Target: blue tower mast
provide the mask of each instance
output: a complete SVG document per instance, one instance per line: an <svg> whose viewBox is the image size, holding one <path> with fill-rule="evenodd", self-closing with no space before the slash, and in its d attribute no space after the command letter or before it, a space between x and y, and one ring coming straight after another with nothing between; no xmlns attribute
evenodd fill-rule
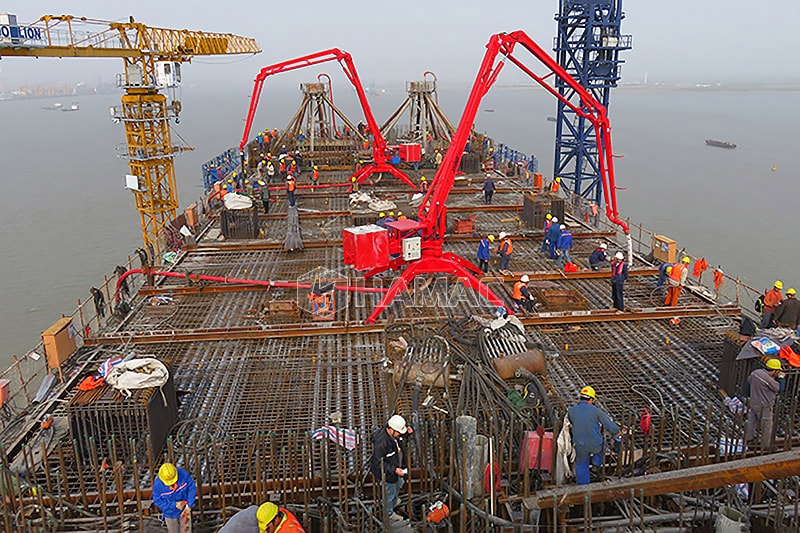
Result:
<svg viewBox="0 0 800 533"><path fill-rule="evenodd" d="M560 7L555 19L558 23L558 32L555 42L556 61L601 103L608 109L611 89L616 86L620 78L621 62L618 52L631 48L632 36L619 33L623 17L622 0L560 0ZM563 187L568 187L576 194L602 205L602 180L599 171L596 140L591 123L575 113L563 103L558 102L554 167L554 177L561 177ZM580 107L580 98L561 80L557 80L556 85L560 94Z"/></svg>

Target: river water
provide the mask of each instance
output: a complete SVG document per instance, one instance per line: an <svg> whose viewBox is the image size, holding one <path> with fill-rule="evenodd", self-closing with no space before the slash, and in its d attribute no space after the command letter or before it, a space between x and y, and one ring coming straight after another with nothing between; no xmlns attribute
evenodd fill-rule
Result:
<svg viewBox="0 0 800 533"><path fill-rule="evenodd" d="M800 275L795 267L800 257L792 236L800 189L795 130L800 118L797 92L676 92L625 89L614 93L610 110L616 165L620 213L678 241L680 245L758 288L770 286L775 279L783 279L786 288L800 285ZM55 100L0 101L0 144L2 151L0 178L0 252L2 259L0 289L0 367L5 368L13 354L23 354L37 343L40 332L75 308L78 298L88 299L90 286L96 285L141 244L140 224L130 193L123 188L127 164L115 155L115 146L124 142L123 127L110 121L108 107L119 104L119 94L79 97L80 112L45 111ZM202 194L200 165L212 156L239 143L250 89L242 87L234 89L184 89L182 122L174 129L197 149L176 159L180 203L183 207ZM517 149L536 154L546 177L552 176L554 123L545 120L556 112L553 98L532 88L497 88L485 97L482 110L476 118L476 128ZM300 95L294 88L265 91L257 127L283 127L299 105ZM405 99L402 88L369 98L379 123ZM463 110L467 87L441 91L442 108L455 123ZM350 117L359 117L352 93L336 101ZM737 142L736 151L704 146L706 137Z"/></svg>

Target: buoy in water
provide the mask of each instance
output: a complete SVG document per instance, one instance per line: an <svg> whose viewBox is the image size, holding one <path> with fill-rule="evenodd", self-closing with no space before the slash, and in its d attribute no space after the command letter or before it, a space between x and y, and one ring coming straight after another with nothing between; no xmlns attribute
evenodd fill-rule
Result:
<svg viewBox="0 0 800 533"><path fill-rule="evenodd" d="M777 167L776 166L772 166L771 170L774 172L777 171Z"/></svg>

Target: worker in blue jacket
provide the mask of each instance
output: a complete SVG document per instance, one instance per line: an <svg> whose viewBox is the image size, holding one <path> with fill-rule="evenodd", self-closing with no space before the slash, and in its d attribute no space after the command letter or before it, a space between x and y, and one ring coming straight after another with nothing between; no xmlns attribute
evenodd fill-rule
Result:
<svg viewBox="0 0 800 533"><path fill-rule="evenodd" d="M163 463L159 469L158 475L153 484L152 496L154 504L161 510L166 522L168 533L191 533L192 528L191 511L195 504L196 494L196 484L187 471L177 467L171 463Z"/></svg>
<svg viewBox="0 0 800 533"><path fill-rule="evenodd" d="M603 429L617 436L621 430L605 412L594 405L596 394L594 389L589 385L580 390L580 401L568 410L567 415L572 426L572 440L575 450L575 467L577 483L583 485L590 483L590 463L595 466L602 466L604 459L604 444Z"/></svg>
<svg viewBox="0 0 800 533"><path fill-rule="evenodd" d="M563 268L566 262L571 262L570 251L573 246L573 237L565 224L560 224L560 233L557 242L557 248L559 252L558 261L559 268Z"/></svg>
<svg viewBox="0 0 800 533"><path fill-rule="evenodd" d="M547 232L546 236L549 243L549 255L550 259L556 259L555 251L559 236L560 236L560 226L557 217L553 217L552 223Z"/></svg>
<svg viewBox="0 0 800 533"><path fill-rule="evenodd" d="M621 252L617 252L612 260L611 269L612 301L615 309L618 314L624 312L624 284L628 277L628 268L627 264L624 260L624 256Z"/></svg>
<svg viewBox="0 0 800 533"><path fill-rule="evenodd" d="M490 249L491 243L493 243L495 239L494 235L489 235L480 241L477 252L477 258L479 262L479 267L484 273L488 273L489 265L489 261L491 257L491 253Z"/></svg>

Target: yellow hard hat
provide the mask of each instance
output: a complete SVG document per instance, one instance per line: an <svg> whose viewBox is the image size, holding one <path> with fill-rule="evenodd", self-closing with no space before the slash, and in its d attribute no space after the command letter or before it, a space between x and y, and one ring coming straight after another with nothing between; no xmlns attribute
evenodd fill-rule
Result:
<svg viewBox="0 0 800 533"><path fill-rule="evenodd" d="M159 469L158 473L158 477L166 486L170 486L176 483L178 479L178 474L177 469L174 464L170 463L163 463Z"/></svg>
<svg viewBox="0 0 800 533"><path fill-rule="evenodd" d="M314 170L317 170L318 168L317 164L316 166L315 164L313 167Z"/></svg>
<svg viewBox="0 0 800 533"><path fill-rule="evenodd" d="M260 157L264 157L265 154L264 153L260 153Z"/></svg>
<svg viewBox="0 0 800 533"><path fill-rule="evenodd" d="M351 179L352 182L356 182L356 177L354 176L352 176Z"/></svg>
<svg viewBox="0 0 800 533"><path fill-rule="evenodd" d="M399 216L403 215L403 212L402 211L398 211L397 214L397 216Z"/></svg>
<svg viewBox="0 0 800 533"><path fill-rule="evenodd" d="M784 288L783 287L783 285L782 281L778 280L774 283L774 287L780 289Z"/></svg>
<svg viewBox="0 0 800 533"><path fill-rule="evenodd" d="M259 532L264 532L271 521L274 520L277 515L279 510L277 505L271 502L267 502L258 507L256 516L259 524Z"/></svg>
<svg viewBox="0 0 800 533"><path fill-rule="evenodd" d="M389 214L389 216L395 216L395 213L392 211L390 211Z"/></svg>
<svg viewBox="0 0 800 533"><path fill-rule="evenodd" d="M671 266L670 266L666 268L666 272L668 276L672 271L673 267Z"/></svg>
<svg viewBox="0 0 800 533"><path fill-rule="evenodd" d="M691 260L688 256L684 256L681 261L684 263L688 263L687 264L691 262Z"/></svg>
<svg viewBox="0 0 800 533"><path fill-rule="evenodd" d="M385 212L380 212L379 215L379 217L384 217L386 216Z"/></svg>
<svg viewBox="0 0 800 533"><path fill-rule="evenodd" d="M236 171L235 173L234 171L232 174L233 177L236 177L237 175Z"/></svg>
<svg viewBox="0 0 800 533"><path fill-rule="evenodd" d="M233 179L232 178L228 178L227 182L230 183L234 182L233 181Z"/></svg>
<svg viewBox="0 0 800 533"><path fill-rule="evenodd" d="M267 157L271 157L271 153L267 153Z"/></svg>
<svg viewBox="0 0 800 533"><path fill-rule="evenodd" d="M423 175L420 179L420 181L426 181L426 177L424 176Z"/></svg>
<svg viewBox="0 0 800 533"><path fill-rule="evenodd" d="M551 216L553 215L549 213L546 215L546 219L549 220L550 220L554 217Z"/></svg>
<svg viewBox="0 0 800 533"><path fill-rule="evenodd" d="M488 235L487 239L491 242L494 242L495 240L495 236L493 235Z"/></svg>
<svg viewBox="0 0 800 533"><path fill-rule="evenodd" d="M264 182L261 180L259 180L258 183L261 187L262 186L264 185Z"/></svg>
<svg viewBox="0 0 800 533"><path fill-rule="evenodd" d="M556 177L555 180L555 181L560 183L561 179L560 177Z"/></svg>
<svg viewBox="0 0 800 533"><path fill-rule="evenodd" d="M796 295L796 290L793 288L789 288L786 292L787 295Z"/></svg>
<svg viewBox="0 0 800 533"><path fill-rule="evenodd" d="M766 363L766 365L767 369L772 370L781 370L782 366L780 360L775 358L770 358Z"/></svg>
<svg viewBox="0 0 800 533"><path fill-rule="evenodd" d="M586 386L580 390L580 395L583 397L594 399L596 398L596 394L594 389L590 386Z"/></svg>

